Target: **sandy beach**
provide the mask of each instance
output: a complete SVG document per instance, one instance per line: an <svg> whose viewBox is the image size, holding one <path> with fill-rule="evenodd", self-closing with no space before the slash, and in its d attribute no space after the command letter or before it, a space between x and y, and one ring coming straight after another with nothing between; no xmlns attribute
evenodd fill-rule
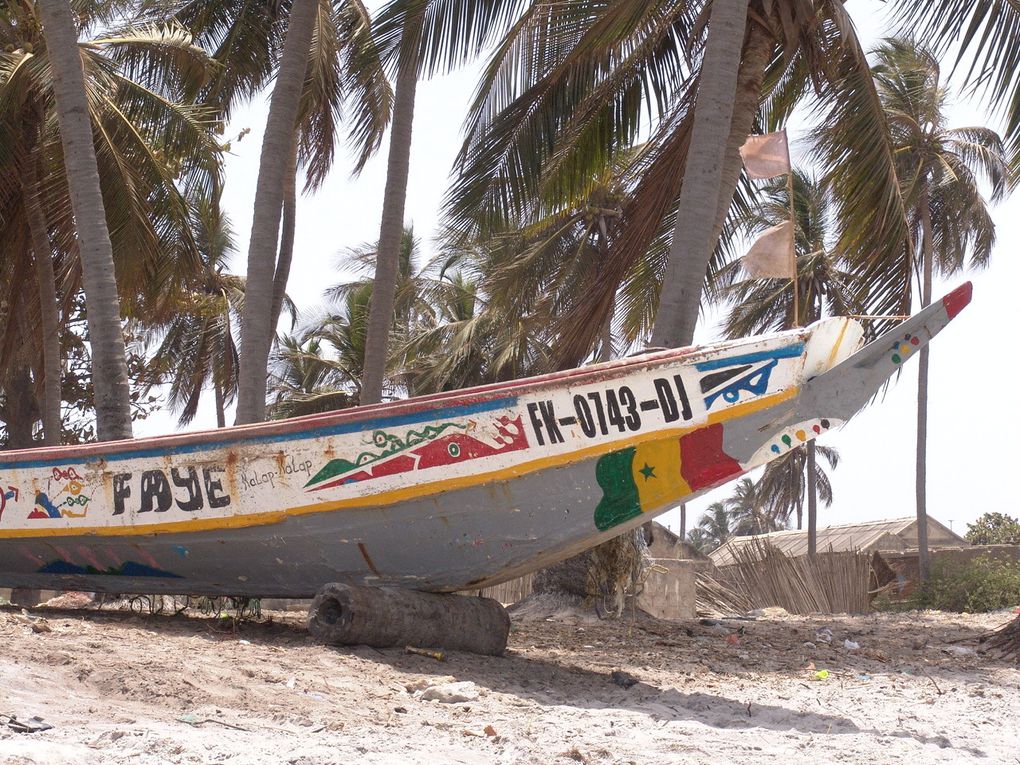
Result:
<svg viewBox="0 0 1020 765"><path fill-rule="evenodd" d="M443 662L397 649L333 648L315 644L304 629L302 613L272 612L257 623L198 616L139 615L124 611L21 610L0 609L0 713L24 720L36 716L54 727L38 733L21 733L0 725L0 761L9 765L68 763L205 763L319 765L330 763L681 763L830 762L1016 763L1020 700L1020 669L953 641L977 635L1006 621L1008 613L975 616L928 613L802 617L774 613L754 620L672 623L631 616L610 623L562 613L552 622L540 615L516 617L506 655L497 659L450 653Z"/></svg>

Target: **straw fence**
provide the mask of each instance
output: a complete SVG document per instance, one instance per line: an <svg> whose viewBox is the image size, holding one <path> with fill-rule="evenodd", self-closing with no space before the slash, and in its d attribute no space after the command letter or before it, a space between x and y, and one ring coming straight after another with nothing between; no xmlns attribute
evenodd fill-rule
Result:
<svg viewBox="0 0 1020 765"><path fill-rule="evenodd" d="M742 614L753 609L778 606L791 613L857 613L869 611L870 555L859 551L820 553L813 557L804 556L792 557L786 555L766 541L757 540L734 551L735 564L721 569L717 578L701 574L698 581L698 609Z"/></svg>

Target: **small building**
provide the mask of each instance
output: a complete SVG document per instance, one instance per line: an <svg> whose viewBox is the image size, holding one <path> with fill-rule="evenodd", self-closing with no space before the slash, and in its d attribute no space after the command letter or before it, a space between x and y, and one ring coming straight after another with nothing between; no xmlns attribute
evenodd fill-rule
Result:
<svg viewBox="0 0 1020 765"><path fill-rule="evenodd" d="M643 527L650 556L654 559L692 560L707 562L709 558L688 542L682 539L668 528L656 521L652 521Z"/></svg>
<svg viewBox="0 0 1020 765"><path fill-rule="evenodd" d="M657 618L667 620L680 620L696 618L696 580L699 573L715 569L708 557L660 523L653 521L642 527L652 566L648 572L636 601L638 608Z"/></svg>
<svg viewBox="0 0 1020 765"><path fill-rule="evenodd" d="M899 551L917 548L917 518L912 516L904 518L823 527L817 528L817 543L816 548L819 553L830 551L838 552L856 550L867 552ZM736 563L733 550L739 550L757 540L766 541L788 556L795 557L808 555L808 533L806 529L788 530L753 536L732 537L708 556L718 568ZM929 550L970 546L969 542L935 519L928 515L927 524Z"/></svg>

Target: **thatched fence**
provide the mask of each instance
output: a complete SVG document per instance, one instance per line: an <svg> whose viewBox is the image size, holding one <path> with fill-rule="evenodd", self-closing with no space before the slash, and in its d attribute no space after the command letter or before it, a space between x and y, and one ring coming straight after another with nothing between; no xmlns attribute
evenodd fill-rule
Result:
<svg viewBox="0 0 1020 765"><path fill-rule="evenodd" d="M812 556L789 557L766 541L757 540L734 551L735 564L721 568L716 577L699 575L698 610L714 610L732 613L743 613L753 609L778 606L791 613L861 613L869 610L870 593L871 555L859 551L835 552L831 550Z"/></svg>

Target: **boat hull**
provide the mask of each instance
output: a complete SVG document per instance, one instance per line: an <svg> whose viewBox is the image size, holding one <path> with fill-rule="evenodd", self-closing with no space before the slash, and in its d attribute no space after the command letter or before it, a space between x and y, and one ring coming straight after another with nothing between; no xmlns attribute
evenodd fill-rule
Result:
<svg viewBox="0 0 1020 765"><path fill-rule="evenodd" d="M65 449L13 452L0 461L0 586L147 593L308 597L328 581L355 581L443 592L485 586L543 567L626 531L835 427L865 403L903 360L951 318L942 306L907 323L905 348L891 355L885 337L858 353L861 329L849 319L830 320L793 332L692 350L664 352L547 377L312 418L184 436Z"/></svg>

